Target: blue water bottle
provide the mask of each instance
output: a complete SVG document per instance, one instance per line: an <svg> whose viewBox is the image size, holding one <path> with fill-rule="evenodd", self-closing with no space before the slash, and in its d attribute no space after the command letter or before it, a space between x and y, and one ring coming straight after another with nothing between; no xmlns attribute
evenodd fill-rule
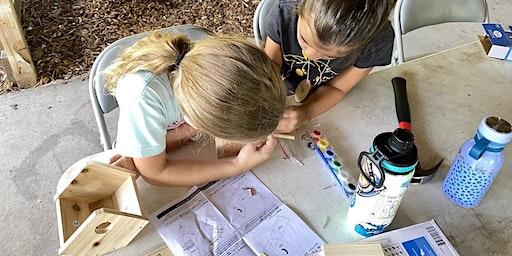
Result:
<svg viewBox="0 0 512 256"><path fill-rule="evenodd" d="M478 206L503 165L503 151L505 147L512 139L511 124L504 120L496 117L489 117L482 120L475 137L465 142L453 162L448 174L445 179L442 188L444 194L452 203L465 208L473 208Z"/></svg>

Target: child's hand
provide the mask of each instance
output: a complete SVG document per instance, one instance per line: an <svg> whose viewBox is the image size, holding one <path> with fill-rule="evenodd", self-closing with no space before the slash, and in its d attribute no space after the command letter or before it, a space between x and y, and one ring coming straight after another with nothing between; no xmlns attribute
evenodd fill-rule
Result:
<svg viewBox="0 0 512 256"><path fill-rule="evenodd" d="M261 142L252 142L248 143L243 146L235 160L237 164L241 169L241 171L246 171L264 162L269 159L277 143L277 139L270 134L265 141Z"/></svg>
<svg viewBox="0 0 512 256"><path fill-rule="evenodd" d="M289 133L293 132L298 128L308 121L307 119L308 119L306 114L303 108L299 107L294 107L293 106L289 107L284 111L283 116L279 123L277 127L276 132L281 133Z"/></svg>
<svg viewBox="0 0 512 256"><path fill-rule="evenodd" d="M134 163L133 158L129 157L125 157L118 154L115 154L110 160L110 164L115 166L120 167L134 171L136 173L136 177L137 179L140 175L140 174Z"/></svg>

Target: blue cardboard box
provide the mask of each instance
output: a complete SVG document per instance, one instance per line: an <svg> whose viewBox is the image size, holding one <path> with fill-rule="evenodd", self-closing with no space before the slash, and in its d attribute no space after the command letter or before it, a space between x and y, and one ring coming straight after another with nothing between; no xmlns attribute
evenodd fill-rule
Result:
<svg viewBox="0 0 512 256"><path fill-rule="evenodd" d="M491 57L500 59L505 60L512 60L512 26L506 26L499 24L487 23L483 23L483 28L486 34L485 37L479 37L483 47L487 55Z"/></svg>

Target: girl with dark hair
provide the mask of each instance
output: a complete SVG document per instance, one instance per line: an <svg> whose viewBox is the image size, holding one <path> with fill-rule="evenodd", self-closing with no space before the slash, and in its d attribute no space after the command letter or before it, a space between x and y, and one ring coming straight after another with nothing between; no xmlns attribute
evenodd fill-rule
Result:
<svg viewBox="0 0 512 256"><path fill-rule="evenodd" d="M327 111L342 100L345 95L369 73L374 66L388 65L391 60L393 47L394 33L388 18L394 4L394 0L280 0L271 11L266 25L268 33L265 43L265 51L279 68L290 94L295 94L295 100L304 104L298 107L289 107L285 112L278 126L278 132L292 132L306 122L315 117Z"/></svg>

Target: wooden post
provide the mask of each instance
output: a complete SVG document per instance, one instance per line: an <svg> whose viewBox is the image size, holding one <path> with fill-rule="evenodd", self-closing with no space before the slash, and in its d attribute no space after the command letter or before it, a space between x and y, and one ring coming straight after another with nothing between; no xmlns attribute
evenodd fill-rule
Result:
<svg viewBox="0 0 512 256"><path fill-rule="evenodd" d="M13 72L10 75L20 88L28 88L34 86L37 81L36 73L32 58L25 38L22 26L13 2L12 0L0 0L0 43L7 56L7 60L9 67L5 69Z"/></svg>

